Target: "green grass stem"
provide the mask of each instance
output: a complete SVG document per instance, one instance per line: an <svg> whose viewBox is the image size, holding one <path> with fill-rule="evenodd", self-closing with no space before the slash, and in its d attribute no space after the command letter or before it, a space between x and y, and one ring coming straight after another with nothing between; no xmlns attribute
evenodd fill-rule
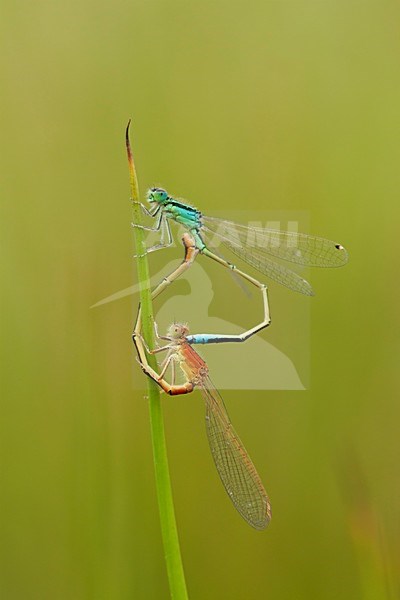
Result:
<svg viewBox="0 0 400 600"><path fill-rule="evenodd" d="M148 376L147 381L151 431L157 493L165 558L171 596L172 600L184 600L188 598L176 523L168 462L159 386ZM153 314L150 287L150 281L144 231L139 228L134 228L135 236L135 248L142 315L142 334L150 348L154 346ZM139 203L139 187L129 137L130 120L126 130L126 142L130 179L131 197L133 208L133 223L142 224L142 213ZM148 362L153 369L157 370L157 364L154 355L148 355Z"/></svg>

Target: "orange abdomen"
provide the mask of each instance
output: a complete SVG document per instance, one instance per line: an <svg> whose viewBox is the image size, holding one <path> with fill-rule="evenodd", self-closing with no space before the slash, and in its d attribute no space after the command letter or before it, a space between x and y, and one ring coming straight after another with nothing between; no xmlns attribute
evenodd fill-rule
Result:
<svg viewBox="0 0 400 600"><path fill-rule="evenodd" d="M184 343L180 345L179 352L180 360L180 367L190 382L197 379L203 379L208 373L208 368L205 362L193 348L188 343Z"/></svg>

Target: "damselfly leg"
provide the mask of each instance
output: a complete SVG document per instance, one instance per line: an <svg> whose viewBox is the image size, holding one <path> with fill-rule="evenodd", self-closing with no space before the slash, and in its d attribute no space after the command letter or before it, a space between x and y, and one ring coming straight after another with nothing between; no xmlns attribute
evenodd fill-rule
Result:
<svg viewBox="0 0 400 600"><path fill-rule="evenodd" d="M246 341L250 337L268 326L271 322L268 302L267 287L254 278L241 271L217 256L210 252L207 255L229 269L235 269L235 272L260 290L263 302L263 318L261 322L240 334L209 333L199 334L188 336L188 340L190 344L207 344L229 342L233 343ZM182 240L185 250L185 255L181 264L171 273L162 280L154 289L151 295L152 299L156 298L174 281L186 271L190 267L200 251L195 242L194 238L185 231ZM141 332L141 310L139 306L138 316L133 334L133 340L136 345L135 339ZM158 337L158 331L156 330L156 337ZM161 340L166 337L161 336Z"/></svg>

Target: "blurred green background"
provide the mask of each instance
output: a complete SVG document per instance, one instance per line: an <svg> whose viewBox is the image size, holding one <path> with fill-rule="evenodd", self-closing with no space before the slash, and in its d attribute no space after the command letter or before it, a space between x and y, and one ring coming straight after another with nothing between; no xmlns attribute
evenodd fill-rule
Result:
<svg viewBox="0 0 400 600"><path fill-rule="evenodd" d="M345 269L311 273L317 296L311 300L310 391L224 392L231 417L254 460L272 499L273 521L263 534L250 529L233 510L217 477L206 442L201 396L163 399L177 518L191 599L375 599L400 597L398 311L400 75L400 6L396 1L279 0L269 1L207 0L201 3L166 0L3 3L1 63L3 73L1 123L3 282L1 321L2 346L1 471L1 597L6 600L167 599L168 592L155 495L147 405L136 385L139 377L130 337L137 299L131 296L97 309L88 308L102 298L135 282L124 130L128 117L133 119L133 142L141 190L157 183L200 206L204 212L278 209L309 212L311 232L338 240L348 248L352 260ZM290 353L290 340L296 339L296 307L306 299L270 284L274 324L262 336ZM210 308L210 316L222 315L241 326L246 318L238 302L222 303L222 272L203 263L215 283L217 301ZM150 261L155 271L182 252L176 247ZM189 293L184 280L174 292ZM227 279L231 295L242 293Z"/></svg>

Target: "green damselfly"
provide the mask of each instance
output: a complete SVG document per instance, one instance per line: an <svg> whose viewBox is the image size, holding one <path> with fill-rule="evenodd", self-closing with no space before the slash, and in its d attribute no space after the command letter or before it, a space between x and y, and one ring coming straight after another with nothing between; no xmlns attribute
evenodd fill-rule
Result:
<svg viewBox="0 0 400 600"><path fill-rule="evenodd" d="M348 253L342 245L324 238L301 233L250 227L225 220L207 216L187 203L171 196L162 188L155 187L148 190L147 199L151 207L149 211L143 204L139 205L145 214L157 220L153 227L140 226L136 224L131 225L150 231L160 231L161 235L159 243L146 250L150 252L171 246L173 242L170 226L171 220L184 226L190 233L195 241L196 246L200 252L234 271L236 267L210 249L212 239L217 239L242 260L271 279L297 292L310 296L314 294L311 285L297 273L273 259L282 260L309 267L337 267L345 265L348 260ZM250 276L242 273L242 276L251 280Z"/></svg>

